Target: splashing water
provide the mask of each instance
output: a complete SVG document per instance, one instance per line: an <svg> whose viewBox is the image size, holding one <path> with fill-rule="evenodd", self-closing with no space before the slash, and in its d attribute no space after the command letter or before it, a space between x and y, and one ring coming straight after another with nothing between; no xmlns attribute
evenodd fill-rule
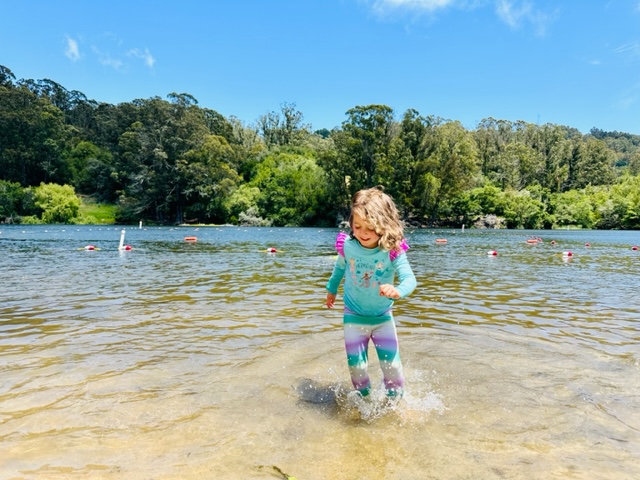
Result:
<svg viewBox="0 0 640 480"><path fill-rule="evenodd" d="M359 392L339 383L324 383L320 381L302 377L293 388L301 401L317 405L322 407L331 406L337 410L338 417L346 421L371 423L382 418L395 417L401 422L425 422L431 412L442 414L446 408L439 394L428 390L429 386L422 382L416 382L414 392L405 392L402 397L389 397L382 383L372 389L371 393L365 397Z"/></svg>

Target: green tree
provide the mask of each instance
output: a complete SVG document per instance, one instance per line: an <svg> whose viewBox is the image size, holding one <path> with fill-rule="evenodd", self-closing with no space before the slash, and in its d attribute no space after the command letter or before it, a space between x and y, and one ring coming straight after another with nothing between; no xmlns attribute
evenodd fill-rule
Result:
<svg viewBox="0 0 640 480"><path fill-rule="evenodd" d="M479 173L477 148L472 136L462 126L459 122L447 122L435 128L435 135L425 140L431 144L424 147L431 154L416 166L418 175L416 188L412 195L415 200L413 205L417 205L423 215L433 220L441 216L446 217L452 214L452 203L460 191L466 190L475 186L479 180Z"/></svg>
<svg viewBox="0 0 640 480"><path fill-rule="evenodd" d="M24 195L23 187L19 183L0 180L0 219L4 222L13 223L13 218L18 216L20 213Z"/></svg>
<svg viewBox="0 0 640 480"><path fill-rule="evenodd" d="M283 103L281 106L281 112L271 112L265 115L260 116L258 120L258 129L265 143L268 147L277 146L299 146L303 140L309 133L309 128L302 123L304 117L302 112L298 111L295 104Z"/></svg>
<svg viewBox="0 0 640 480"><path fill-rule="evenodd" d="M229 216L228 205L229 198L240 183L241 178L233 167L234 150L224 137L216 135L206 135L204 143L197 148L187 152L178 163L177 172L182 181L185 200L185 214L187 219L194 221L220 223L226 222Z"/></svg>
<svg viewBox="0 0 640 480"><path fill-rule="evenodd" d="M575 165L576 171L574 186L576 188L583 188L589 185L601 185L612 184L615 180L616 176L614 168L615 160L615 154L601 141L589 137L583 147L583 151L581 156Z"/></svg>
<svg viewBox="0 0 640 480"><path fill-rule="evenodd" d="M200 110L192 97L185 94L171 94L171 103L158 98L136 101L139 120L135 122L120 136L120 171L115 174L125 186L121 203L127 207L118 218L122 219L140 216L153 219L159 223L165 223L172 220L176 223L182 223L184 211L184 179L181 175L185 168L178 169L179 162L187 151L195 149L202 143L207 134L207 129Z"/></svg>
<svg viewBox="0 0 640 480"><path fill-rule="evenodd" d="M46 98L40 98L23 85L15 87L0 86L0 167L0 179L19 183L23 186L36 185L42 182L52 182L65 183L71 179L62 155L68 136L69 131L64 122L64 114Z"/></svg>
<svg viewBox="0 0 640 480"><path fill-rule="evenodd" d="M356 169L354 160L348 153L355 140L348 134L340 130L334 130L331 135L331 140L333 148L324 149L318 153L317 164L322 168L326 175L327 194L327 198L332 199L332 205L328 207L327 213L338 220L344 219L348 213L348 209L351 197L358 187L354 186L352 182L352 178Z"/></svg>
<svg viewBox="0 0 640 480"><path fill-rule="evenodd" d="M260 189L245 183L241 185L231 193L226 203L226 208L230 215L229 220L233 223L243 223L258 226L271 224L267 220L259 216L258 202L260 197Z"/></svg>
<svg viewBox="0 0 640 480"><path fill-rule="evenodd" d="M258 200L261 216L271 219L276 226L295 225L311 225L319 219L323 217L319 207L323 203L326 190L326 174L316 163L310 152L299 150L274 150L265 157L258 167L256 175L251 181L251 185L257 187L260 191L260 196Z"/></svg>
<svg viewBox="0 0 640 480"><path fill-rule="evenodd" d="M620 228L631 229L640 229L640 176L625 175L620 182L610 188L611 194L611 200L613 205L613 209L620 218Z"/></svg>
<svg viewBox="0 0 640 480"><path fill-rule="evenodd" d="M363 188L371 187L382 180L377 170L380 163L385 161L388 154L393 134L394 123L393 118L393 110L385 105L369 105L355 107L347 111L348 120L342 123L342 129L346 137L340 138L347 141L335 142L342 158L349 157L352 161L353 169L348 175L351 179L351 184L354 191Z"/></svg>
<svg viewBox="0 0 640 480"><path fill-rule="evenodd" d="M91 142L87 141L79 141L74 147L67 151L65 157L72 175L72 183L78 193L96 196L97 201L110 202L116 201L115 192L115 182L112 174L114 170L113 163L113 156L108 150L102 149Z"/></svg>
<svg viewBox="0 0 640 480"><path fill-rule="evenodd" d="M553 202L554 206L555 226L561 227L568 226L577 226L588 229L593 227L595 222L594 209L588 194L583 191L571 190L560 194L555 194Z"/></svg>
<svg viewBox="0 0 640 480"><path fill-rule="evenodd" d="M33 188L34 192L34 201L36 206L40 212L40 217L43 223L75 223L78 219L81 203L80 199L76 196L74 188L69 185L59 185L51 183L47 184L43 183L39 186Z"/></svg>
<svg viewBox="0 0 640 480"><path fill-rule="evenodd" d="M544 227L545 209L541 201L532 197L531 193L527 190L516 191L512 189L509 189L504 192L505 202L504 216L506 220L508 228L538 229Z"/></svg>

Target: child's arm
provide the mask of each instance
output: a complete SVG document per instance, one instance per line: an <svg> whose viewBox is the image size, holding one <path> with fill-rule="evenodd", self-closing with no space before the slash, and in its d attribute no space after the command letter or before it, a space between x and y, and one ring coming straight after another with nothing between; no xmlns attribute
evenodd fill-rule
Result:
<svg viewBox="0 0 640 480"><path fill-rule="evenodd" d="M336 294L333 294L329 292L328 294L327 292L326 302L326 306L329 308L333 308L334 304L335 304Z"/></svg>
<svg viewBox="0 0 640 480"><path fill-rule="evenodd" d="M344 276L346 268L346 262L344 256L339 256L335 263L333 271L331 276L327 283L326 288L328 291L326 299L326 306L331 309L334 306L337 292L339 286Z"/></svg>
<svg viewBox="0 0 640 480"><path fill-rule="evenodd" d="M390 284L385 284L380 286L380 295L383 296L394 299L399 299L408 296L415 288L417 284L415 276L408 261L406 254L401 254L393 261L398 277L399 285L396 287Z"/></svg>

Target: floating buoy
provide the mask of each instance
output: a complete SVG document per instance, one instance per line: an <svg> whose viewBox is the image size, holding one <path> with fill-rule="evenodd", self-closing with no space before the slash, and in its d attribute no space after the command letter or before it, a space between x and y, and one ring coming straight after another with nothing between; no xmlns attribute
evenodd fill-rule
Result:
<svg viewBox="0 0 640 480"><path fill-rule="evenodd" d="M184 237L184 241L187 242L197 242L197 237L193 236L189 236L191 237Z"/></svg>
<svg viewBox="0 0 640 480"><path fill-rule="evenodd" d="M84 250L93 251L93 250L97 250L97 248L93 245L88 245L84 247Z"/></svg>
<svg viewBox="0 0 640 480"><path fill-rule="evenodd" d="M633 247L632 245L632 250L636 251L640 248L639 247L634 245Z"/></svg>
<svg viewBox="0 0 640 480"><path fill-rule="evenodd" d="M438 238L434 241L437 243L439 243L443 244L447 243L447 239L443 238Z"/></svg>
<svg viewBox="0 0 640 480"><path fill-rule="evenodd" d="M121 232L120 241L118 249L120 251L127 251L132 250L132 247L129 245L124 245L125 232L124 228Z"/></svg>
<svg viewBox="0 0 640 480"><path fill-rule="evenodd" d="M266 249L266 252L269 253L277 253L277 249L274 247L270 247Z"/></svg>
<svg viewBox="0 0 640 480"><path fill-rule="evenodd" d="M566 251L562 253L562 256L565 257L572 257L573 255L574 254L570 251Z"/></svg>
<svg viewBox="0 0 640 480"><path fill-rule="evenodd" d="M490 256L497 256L497 251L493 250L491 250L487 252L487 255Z"/></svg>
<svg viewBox="0 0 640 480"><path fill-rule="evenodd" d="M551 240L553 241L549 242L553 245L555 245L556 244L555 240Z"/></svg>
<svg viewBox="0 0 640 480"><path fill-rule="evenodd" d="M585 243L585 247L590 247L590 243L586 242L588 243Z"/></svg>
<svg viewBox="0 0 640 480"><path fill-rule="evenodd" d="M538 243L538 239L527 239L527 243L532 244L536 244Z"/></svg>

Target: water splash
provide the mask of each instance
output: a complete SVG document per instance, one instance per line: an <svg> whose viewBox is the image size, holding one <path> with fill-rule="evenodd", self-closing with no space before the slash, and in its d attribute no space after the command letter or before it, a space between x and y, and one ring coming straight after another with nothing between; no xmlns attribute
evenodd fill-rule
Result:
<svg viewBox="0 0 640 480"><path fill-rule="evenodd" d="M300 401L316 406L323 410L330 410L344 420L349 421L370 423L383 418L394 418L401 422L424 423L432 413L442 414L446 409L441 397L438 393L433 390L424 372L414 371L408 379L412 389L406 392L400 397L389 397L383 383L373 387L369 395L364 398L360 392L352 389L349 385L337 382L328 383L309 378L300 378L293 387Z"/></svg>
<svg viewBox="0 0 640 480"><path fill-rule="evenodd" d="M445 412L445 406L438 394L430 391L423 393L413 392L405 392L402 397L387 397L385 386L381 384L374 388L368 396L364 397L358 391L336 392L336 400L341 416L349 420L371 423L381 419L390 419L395 420L402 424L406 422L413 423L424 423L432 412L441 413Z"/></svg>

